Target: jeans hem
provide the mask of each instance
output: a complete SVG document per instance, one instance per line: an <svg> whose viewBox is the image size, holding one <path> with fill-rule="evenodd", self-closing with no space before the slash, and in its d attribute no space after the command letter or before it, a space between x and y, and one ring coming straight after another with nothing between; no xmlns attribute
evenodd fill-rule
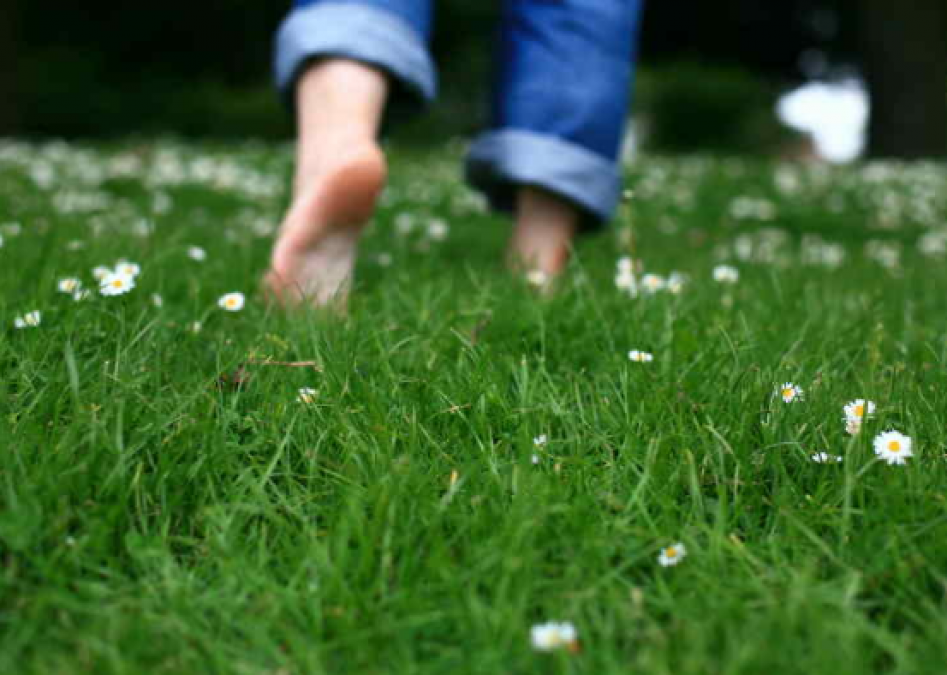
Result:
<svg viewBox="0 0 947 675"><path fill-rule="evenodd" d="M322 56L336 56L349 58L382 68L396 78L404 87L427 100L432 100L436 92L436 79L435 70L424 41L413 28L399 17L384 10L354 2L324 2L292 11L279 28L275 45L274 68L277 87L287 100L292 100L295 83L307 61Z"/></svg>
<svg viewBox="0 0 947 675"><path fill-rule="evenodd" d="M575 143L558 137L530 131L511 129L503 129L482 134L472 144L465 161L465 175L471 185L485 194L492 207L509 212L513 207L515 186L525 184L538 186L563 197L582 209L587 217L583 222L583 229L592 229L601 225L613 216L620 199L621 189L621 174L616 162L601 156Z"/></svg>

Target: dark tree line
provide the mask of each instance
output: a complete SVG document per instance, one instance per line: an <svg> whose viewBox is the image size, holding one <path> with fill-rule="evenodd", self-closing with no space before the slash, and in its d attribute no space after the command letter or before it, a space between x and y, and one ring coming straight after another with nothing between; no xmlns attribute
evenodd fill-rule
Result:
<svg viewBox="0 0 947 675"><path fill-rule="evenodd" d="M783 0L774 3L755 0L652 0L647 3L640 55L646 64L686 60L735 65L786 82L801 79L800 54L826 53L833 62L857 65L868 85L872 102L869 145L872 155L898 157L947 156L947 0ZM289 4L248 0L164 0L158 4L104 0L90 3L1 0L0 5L0 135L31 130L32 111L24 107L38 105L44 87L66 92L72 79L115 93L102 106L122 101L122 95L146 97L149 84L171 88L199 80L238 86L258 84L268 77L272 32ZM488 49L482 38L491 31L497 2L437 0L438 30L434 49L445 71L463 68L470 55ZM74 96L89 96L95 93L79 89Z"/></svg>

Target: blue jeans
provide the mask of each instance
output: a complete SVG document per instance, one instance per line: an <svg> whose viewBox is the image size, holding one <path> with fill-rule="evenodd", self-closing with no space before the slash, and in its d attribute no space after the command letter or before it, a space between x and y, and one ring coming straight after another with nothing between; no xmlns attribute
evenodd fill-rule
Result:
<svg viewBox="0 0 947 675"><path fill-rule="evenodd" d="M642 0L504 0L499 46L500 65L492 102L490 128L475 139L466 158L465 172L469 182L485 194L494 208L511 209L516 185L537 185L557 194L579 207L592 223L601 223L613 214L621 194L621 174L618 159L629 103L636 38ZM276 35L275 66L277 85L288 96L307 61L320 56L341 56L382 68L409 90L430 101L436 95L436 73L427 47L432 27L432 0L298 0Z"/></svg>

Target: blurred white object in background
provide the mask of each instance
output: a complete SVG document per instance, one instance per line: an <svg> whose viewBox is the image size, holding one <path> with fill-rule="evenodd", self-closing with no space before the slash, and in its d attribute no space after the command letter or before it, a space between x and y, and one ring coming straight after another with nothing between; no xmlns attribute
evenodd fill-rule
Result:
<svg viewBox="0 0 947 675"><path fill-rule="evenodd" d="M777 115L782 122L791 128L811 134L820 157L832 162L849 162L859 157L864 149L869 109L868 96L862 81L856 78L848 78L833 82L810 82L781 96L777 104Z"/></svg>

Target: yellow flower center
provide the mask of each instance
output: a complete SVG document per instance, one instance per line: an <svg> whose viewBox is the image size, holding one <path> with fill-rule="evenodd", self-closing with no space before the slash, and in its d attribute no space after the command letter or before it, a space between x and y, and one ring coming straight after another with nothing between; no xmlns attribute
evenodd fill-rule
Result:
<svg viewBox="0 0 947 675"><path fill-rule="evenodd" d="M112 286L115 288L121 288L123 285L123 281L120 279L116 279L112 282Z"/></svg>
<svg viewBox="0 0 947 675"><path fill-rule="evenodd" d="M901 451L901 446L900 442L896 440L893 440L888 442L888 450L892 452L896 453Z"/></svg>
<svg viewBox="0 0 947 675"><path fill-rule="evenodd" d="M668 547L665 551L665 555L669 558L673 558L677 557L678 553L675 547Z"/></svg>
<svg viewBox="0 0 947 675"><path fill-rule="evenodd" d="M795 392L793 388L787 388L783 389L782 394L784 398L793 398L795 394Z"/></svg>
<svg viewBox="0 0 947 675"><path fill-rule="evenodd" d="M864 405L859 404L855 407L854 412L855 412L855 416L860 417L864 416Z"/></svg>

